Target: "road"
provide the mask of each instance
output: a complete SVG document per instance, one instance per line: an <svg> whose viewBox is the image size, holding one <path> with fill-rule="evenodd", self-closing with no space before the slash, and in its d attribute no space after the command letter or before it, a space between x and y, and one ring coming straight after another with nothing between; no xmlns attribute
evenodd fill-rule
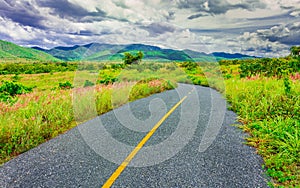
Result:
<svg viewBox="0 0 300 188"><path fill-rule="evenodd" d="M244 144L246 135L239 129L231 125L235 123L236 115L226 109L226 102L218 92L209 88L184 84L180 84L178 88L135 101L80 125L64 134L57 137L31 150L4 164L0 169L0 187L101 187L110 181L113 187L245 187L267 187L267 179L262 168L262 158L256 154L255 149ZM152 135L148 135L152 129ZM153 130L154 125L157 129Z"/></svg>

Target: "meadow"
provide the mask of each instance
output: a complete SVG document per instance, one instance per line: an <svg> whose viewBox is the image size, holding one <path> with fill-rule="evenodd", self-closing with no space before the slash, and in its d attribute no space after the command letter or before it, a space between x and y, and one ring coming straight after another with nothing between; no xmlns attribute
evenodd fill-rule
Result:
<svg viewBox="0 0 300 188"><path fill-rule="evenodd" d="M215 80L215 82L210 82L209 86L215 88L221 92L230 104L230 109L237 113L240 124L236 125L245 131L249 133L246 144L255 147L264 160L264 167L267 173L273 180L268 184L272 187L296 187L300 185L300 73L300 58L289 56L285 58L273 58L223 61L219 61L220 67L224 80ZM209 74L216 74L219 70L214 70L213 66L198 63L198 67L194 65L190 68L191 64L184 69L186 73L195 77L192 80L194 84L207 85L206 79ZM200 66L205 75L199 73Z"/></svg>
<svg viewBox="0 0 300 188"><path fill-rule="evenodd" d="M24 64L16 69L4 70L5 65L0 65L0 78L3 82L1 88L6 80L26 87L19 89L25 93L13 96L9 101L0 101L0 123L1 163L6 161L74 127L78 124L126 103L152 94L175 88L177 82L208 86L219 90L230 103L230 109L236 112L241 123L237 126L249 133L246 144L255 147L264 160L266 172L272 179L270 186L281 187L292 187L300 185L300 76L300 57L290 57L282 58L220 61L219 64L207 63L183 62L172 63L144 62L127 66L119 62L109 63L75 63L55 65L50 63L51 70L47 69L47 65L38 65L45 68L44 71L34 72L34 65ZM26 68L19 68L29 66L33 72L25 72Z"/></svg>
<svg viewBox="0 0 300 188"><path fill-rule="evenodd" d="M137 67L125 67L121 64L114 63L108 64L89 63L82 66L79 63L77 71L68 71L64 70L55 72L34 74L8 74L0 75L0 79L2 83L0 86L0 131L1 164L16 156L76 126L77 124L109 111L126 103L156 93L175 88L177 81L170 79L173 75L168 74L167 67L159 63L153 63L153 67L157 66L158 68L151 70L145 67L141 70ZM185 73L177 69L173 74L178 76Z"/></svg>

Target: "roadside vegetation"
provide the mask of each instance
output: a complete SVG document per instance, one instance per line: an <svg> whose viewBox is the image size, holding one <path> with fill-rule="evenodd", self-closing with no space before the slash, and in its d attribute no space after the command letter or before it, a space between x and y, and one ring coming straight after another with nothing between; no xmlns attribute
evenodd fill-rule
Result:
<svg viewBox="0 0 300 188"><path fill-rule="evenodd" d="M124 62L96 63L87 62L75 63L70 62L44 63L0 63L0 144L1 157L0 162L2 163L74 127L80 122L82 122L120 106L128 102L176 87L176 82L189 83L216 88L224 94L230 104L230 108L238 114L240 123L239 127L249 133L247 144L257 148L257 152L263 157L267 174L273 178L272 186L296 187L300 185L300 64L300 60L298 48L293 48L290 56L282 58L270 58L235 60L221 60L217 66L213 63L178 62L174 63L142 62L143 53L124 55Z"/></svg>
<svg viewBox="0 0 300 188"><path fill-rule="evenodd" d="M121 62L101 63L32 63L6 63L0 64L0 70L2 71L0 87L0 149L1 155L0 162L2 163L76 126L78 123L86 121L96 116L107 112L128 102L151 95L152 94L175 88L177 81L168 74L168 70L171 65L159 63L141 63L140 59L132 58L139 63L125 64ZM174 74L179 75L184 73L179 69ZM80 95L80 100L73 100ZM140 52L137 57L142 57ZM173 65L172 70L177 69Z"/></svg>
<svg viewBox="0 0 300 188"><path fill-rule="evenodd" d="M300 185L300 73L300 61L299 52L290 54L290 56L283 58L270 58L237 60L224 60L220 61L221 69L225 84L225 90L219 87L216 82L210 86L222 91L227 100L231 104L230 108L238 114L239 120L242 124L238 126L250 134L247 140L247 144L256 148L259 154L264 158L266 173L274 179L270 182L270 186L281 187L296 187ZM210 69L211 65L196 63L200 66L195 66L195 63L189 63L188 67L184 64L181 65L191 78L194 84L207 86L206 77L201 71L199 67L207 74L216 74L216 70Z"/></svg>

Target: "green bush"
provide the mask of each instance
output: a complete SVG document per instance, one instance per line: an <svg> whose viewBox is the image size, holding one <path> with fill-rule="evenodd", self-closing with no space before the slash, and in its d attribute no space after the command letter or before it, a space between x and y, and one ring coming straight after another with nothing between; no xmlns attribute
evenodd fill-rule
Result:
<svg viewBox="0 0 300 188"><path fill-rule="evenodd" d="M118 69L107 69L103 70L100 70L99 75L99 80L97 82L101 84L105 84L106 85L111 84L118 81L118 76L120 72L120 70Z"/></svg>
<svg viewBox="0 0 300 188"><path fill-rule="evenodd" d="M15 82L7 81L2 81L2 85L0 87L0 101L8 102L12 102L14 101L14 97L17 95L23 94L27 93L32 92L32 88L31 87L27 87L21 84Z"/></svg>
<svg viewBox="0 0 300 188"><path fill-rule="evenodd" d="M271 77L275 76L279 77L283 77L290 74L294 72L299 72L300 70L300 60L296 58L291 58L293 59L287 58L262 58L260 59L256 59L240 61L240 74L241 78L246 77L258 75L262 76Z"/></svg>
<svg viewBox="0 0 300 188"><path fill-rule="evenodd" d="M113 69L121 69L125 68L125 65L123 64L118 64L120 63L116 64L112 64L111 67Z"/></svg>
<svg viewBox="0 0 300 188"><path fill-rule="evenodd" d="M180 64L180 67L182 67L189 71L191 71L197 68L198 66L198 64L194 62L184 62Z"/></svg>
<svg viewBox="0 0 300 188"><path fill-rule="evenodd" d="M60 63L36 63L33 62L29 63L6 63L0 64L0 75L13 74L37 74L42 73L57 72L74 71L77 69L78 65L78 63L68 63L64 62Z"/></svg>
<svg viewBox="0 0 300 188"><path fill-rule="evenodd" d="M142 59L144 55L140 50L136 55L132 55L131 53L127 52L124 53L124 58L123 56L124 64L126 65L135 64L139 64L137 63L141 62Z"/></svg>
<svg viewBox="0 0 300 188"><path fill-rule="evenodd" d="M94 83L88 80L85 80L84 85L84 87L90 87L96 85Z"/></svg>
<svg viewBox="0 0 300 188"><path fill-rule="evenodd" d="M59 83L59 88L62 89L72 89L73 88L72 84L68 81L67 81L63 83Z"/></svg>

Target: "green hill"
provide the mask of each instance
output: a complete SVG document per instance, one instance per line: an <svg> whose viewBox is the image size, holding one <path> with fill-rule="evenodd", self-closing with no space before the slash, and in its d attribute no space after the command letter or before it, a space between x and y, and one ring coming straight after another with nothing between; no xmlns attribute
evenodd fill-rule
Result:
<svg viewBox="0 0 300 188"><path fill-rule="evenodd" d="M35 49L24 47L19 46L13 43L1 40L0 41L0 61L17 61L15 60L22 61L33 61L31 60L38 61L45 61L49 62L50 61L55 62L60 61L62 61L46 53Z"/></svg>
<svg viewBox="0 0 300 188"><path fill-rule="evenodd" d="M136 53L141 50L144 54L144 60L163 61L195 61L210 62L217 61L221 59L237 59L252 58L254 57L241 54L230 54L221 52L208 54L202 52L198 52L190 50L184 50L164 49L160 48L160 47L142 44L132 44L126 45L110 44L106 44L92 43L85 45L77 45L69 47L56 47L48 50L37 47L34 47L34 49L40 50L49 54L59 59L66 61L78 61L83 60L92 61L115 60L121 60L124 56L124 52Z"/></svg>

